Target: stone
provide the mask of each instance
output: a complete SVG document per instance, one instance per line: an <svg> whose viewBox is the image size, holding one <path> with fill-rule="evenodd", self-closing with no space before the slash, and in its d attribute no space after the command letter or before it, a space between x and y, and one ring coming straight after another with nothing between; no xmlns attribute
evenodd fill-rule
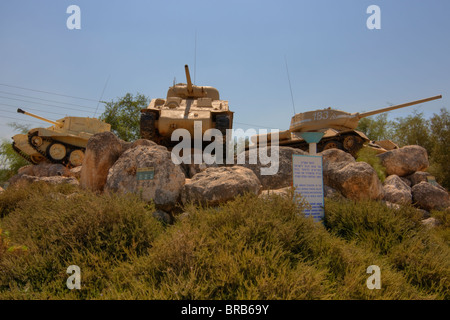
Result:
<svg viewBox="0 0 450 320"><path fill-rule="evenodd" d="M172 220L171 216L166 212L161 210L156 210L152 215L158 220L166 224L170 224Z"/></svg>
<svg viewBox="0 0 450 320"><path fill-rule="evenodd" d="M400 177L400 178L407 186L412 187L412 184L410 180L405 177Z"/></svg>
<svg viewBox="0 0 450 320"><path fill-rule="evenodd" d="M438 187L434 186L428 182L422 181L412 187L412 192L413 202L420 208L428 211L435 210L440 210L448 208L450 205L450 198L448 192L445 191Z"/></svg>
<svg viewBox="0 0 450 320"><path fill-rule="evenodd" d="M389 202L397 204L411 204L412 200L411 188L397 175L389 175L385 180L383 184L384 194L383 199Z"/></svg>
<svg viewBox="0 0 450 320"><path fill-rule="evenodd" d="M354 158L349 154L339 149L329 149L320 153L323 158L323 177L325 185L337 190L345 197L353 200L370 199L381 199L383 196L383 187L375 171L368 163L362 162L356 162Z"/></svg>
<svg viewBox="0 0 450 320"><path fill-rule="evenodd" d="M263 190L259 196L259 198L268 198L272 195L275 195L284 197L288 198L292 193L293 195L293 188L291 187L284 187L286 188L282 188L274 190Z"/></svg>
<svg viewBox="0 0 450 320"><path fill-rule="evenodd" d="M430 176L431 176L428 172L418 171L412 174L405 177L405 178L409 180L411 184L411 187L423 181L428 182L427 177Z"/></svg>
<svg viewBox="0 0 450 320"><path fill-rule="evenodd" d="M19 175L25 174L26 175L40 177L63 176L67 177L71 176L70 171L68 168L61 164L56 164L45 162L35 165L28 165L23 167L18 170Z"/></svg>
<svg viewBox="0 0 450 320"><path fill-rule="evenodd" d="M138 194L145 201L153 201L158 209L169 211L173 209L177 202L181 191L185 182L185 176L179 165L175 165L171 159L171 154L166 147L160 146L156 145L140 145L131 148L125 151L109 170L106 183L104 190L108 192L133 193ZM153 168L153 177L149 176L144 180L138 180L138 168Z"/></svg>
<svg viewBox="0 0 450 320"><path fill-rule="evenodd" d="M293 169L292 162L292 155L296 154L306 155L309 154L299 149L288 147L279 147L278 159L275 158L272 153L275 149L269 146L257 151L272 158L272 163L262 164L260 160L261 160L258 153L257 163L253 164L249 163L250 150L244 151L245 158L246 160L244 164L237 163L237 165L251 169L258 178L261 183L264 190L273 189L278 189L291 186L293 182L292 169ZM276 173L265 175L261 169L263 168L267 169L271 167L275 169L277 168Z"/></svg>
<svg viewBox="0 0 450 320"><path fill-rule="evenodd" d="M342 194L338 191L337 190L326 185L324 185L324 197L326 198L335 199L339 199L343 198Z"/></svg>
<svg viewBox="0 0 450 320"><path fill-rule="evenodd" d="M102 132L94 135L88 140L80 176L80 187L93 191L103 191L107 178L109 170L114 164L123 152L131 147L131 143L123 141L111 132Z"/></svg>
<svg viewBox="0 0 450 320"><path fill-rule="evenodd" d="M76 166L78 167L71 168L70 171L71 176L76 177L74 178L80 179L81 177L81 172L82 166Z"/></svg>
<svg viewBox="0 0 450 320"><path fill-rule="evenodd" d="M440 225L441 223L440 221L433 217L429 217L429 218L422 220L421 222L425 227L430 228L436 227Z"/></svg>
<svg viewBox="0 0 450 320"><path fill-rule="evenodd" d="M389 177L389 175L397 175L401 177L407 176L412 174L417 171L423 171L428 168L429 164L427 151L423 147L416 145L410 145L412 146L407 146L397 149L391 150L381 154L377 155L380 159L382 164L386 169L386 173Z"/></svg>
<svg viewBox="0 0 450 320"><path fill-rule="evenodd" d="M193 176L192 179L187 179L181 194L181 200L184 205L191 202L215 206L233 199L238 195L242 195L247 192L259 194L262 186L258 178L252 170L241 166L235 166L231 167L225 167L209 168Z"/></svg>
<svg viewBox="0 0 450 320"><path fill-rule="evenodd" d="M20 175L18 175L17 178L10 182L10 185L19 186L24 184L40 182L44 182L50 184L67 184L74 185L78 186L79 184L78 180L74 177L55 176L47 177L42 177L32 176L24 174Z"/></svg>

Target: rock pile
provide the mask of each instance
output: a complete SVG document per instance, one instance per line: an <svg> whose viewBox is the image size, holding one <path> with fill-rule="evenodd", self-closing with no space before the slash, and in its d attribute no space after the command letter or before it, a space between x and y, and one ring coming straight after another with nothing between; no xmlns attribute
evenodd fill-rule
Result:
<svg viewBox="0 0 450 320"><path fill-rule="evenodd" d="M249 192L265 197L271 194L288 195L292 186L292 154L307 155L304 151L288 147L279 147L278 157L272 158L276 163L262 164L257 156L258 162L253 164L249 163L249 151L244 152L245 164L225 165L187 164L175 165L171 158L171 153L165 148L147 140L138 140L132 143L119 140L111 131L94 135L89 141L82 167L69 170L62 165L44 164L23 167L17 175L10 180L10 185L26 181L45 181L49 183L64 183L79 184L82 188L98 192L137 193L144 201L153 201L159 211L156 215L165 222L172 220L164 211L172 212L178 204L197 203L215 206L230 200L239 195ZM423 210L444 209L450 207L449 194L443 187L428 181L429 174L425 171L428 166L428 156L425 149L419 146L408 146L378 155L388 175L382 184L376 172L368 163L356 161L349 153L336 149L331 149L321 152L323 163L324 193L326 197L345 197L353 200L370 199L383 200L393 206L412 204ZM278 167L278 173L271 175L265 175L261 172L271 166ZM262 151L269 156L274 151L269 147ZM147 175L142 175L143 169Z"/></svg>

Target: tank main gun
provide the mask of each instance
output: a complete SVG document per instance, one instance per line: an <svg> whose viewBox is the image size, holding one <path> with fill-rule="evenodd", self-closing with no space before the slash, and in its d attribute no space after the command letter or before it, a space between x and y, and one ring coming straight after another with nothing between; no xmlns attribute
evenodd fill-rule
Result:
<svg viewBox="0 0 450 320"><path fill-rule="evenodd" d="M17 110L18 113L21 113L38 119L52 124L56 126L61 127L63 126L63 123L50 120L39 116L25 111L19 108Z"/></svg>
<svg viewBox="0 0 450 320"><path fill-rule="evenodd" d="M437 95L439 96L435 96L423 99L410 102L398 105L396 105L380 109L378 109L366 112L358 113L356 114L358 118L359 119L381 113L387 112L393 110L410 106L438 99L442 99L442 95Z"/></svg>

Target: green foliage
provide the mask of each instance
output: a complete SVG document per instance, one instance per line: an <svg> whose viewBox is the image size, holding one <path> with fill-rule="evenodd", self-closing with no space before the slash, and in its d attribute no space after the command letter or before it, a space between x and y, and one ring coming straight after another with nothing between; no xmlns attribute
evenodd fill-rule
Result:
<svg viewBox="0 0 450 320"><path fill-rule="evenodd" d="M370 201L364 203L358 202L344 201L346 202L327 202L326 227L334 234L348 241L354 242L365 247L369 250L383 255L394 269L403 273L411 284L441 299L450 299L450 252L448 240L443 237L443 229L448 236L449 224L447 223L433 230L427 229L420 224L421 214L415 208L404 206L396 210L389 209L381 203Z"/></svg>
<svg viewBox="0 0 450 320"><path fill-rule="evenodd" d="M133 141L140 138L139 131L140 133L140 110L146 108L148 105L148 97L138 93L134 96L128 92L125 96L121 97L116 101L105 102L105 111L100 117L100 119L111 125L111 130L121 139L127 141Z"/></svg>
<svg viewBox="0 0 450 320"><path fill-rule="evenodd" d="M448 221L443 223L436 232L422 228L417 211L410 208L394 211L377 202L361 203L326 201L326 218L323 225L304 217L301 210L292 199L275 195L262 199L249 193L216 208L188 205L173 225L165 225L153 217L154 206L132 195L96 195L72 186L51 186L43 184L33 184L19 189L10 188L0 195L0 204L7 203L0 221L0 299L448 299L448 283L449 249L442 232L448 229ZM382 290L368 290L366 268L371 265L379 265L382 271ZM81 290L66 289L67 267L74 264L80 266L82 278Z"/></svg>
<svg viewBox="0 0 450 320"><path fill-rule="evenodd" d="M371 165L374 169L377 174L377 175L381 182L385 182L384 181L386 177L386 168L381 164L381 160L376 156L377 154L376 150L375 150L368 148L363 147L358 151L356 161L360 161L365 162Z"/></svg>
<svg viewBox="0 0 450 320"><path fill-rule="evenodd" d="M379 115L374 119L370 117L361 119L357 129L363 132L372 140L377 140L388 139L393 141L401 147L408 145L419 145L425 148L428 152L430 164L428 171L435 176L438 182L443 186L450 190L450 154L448 151L450 144L450 114L447 109L442 108L439 114L435 114L429 119L425 119L423 113L416 110L409 116L402 118L397 118L393 121L387 121L387 113Z"/></svg>
<svg viewBox="0 0 450 320"><path fill-rule="evenodd" d="M0 145L0 183L4 183L10 178L17 173L18 169L28 164L30 164L14 151L12 147L12 140L8 140L4 139ZM8 125L21 133L25 133L29 131L28 127L15 123L10 123Z"/></svg>
<svg viewBox="0 0 450 320"><path fill-rule="evenodd" d="M450 146L450 113L445 109L441 109L440 114L436 114L430 119L431 123L431 143L432 147L430 151L430 160L431 164L428 171L433 174L442 185L448 189L450 189L450 154L449 150Z"/></svg>
<svg viewBox="0 0 450 320"><path fill-rule="evenodd" d="M383 113L378 115L374 118L370 117L363 118L359 121L358 126L356 129L365 133L370 139L375 141L384 140L392 140L392 130L393 122L387 119L387 113Z"/></svg>
<svg viewBox="0 0 450 320"><path fill-rule="evenodd" d="M432 147L430 137L430 125L429 121L424 118L422 113L418 112L415 110L412 115L408 115L407 117L403 118L397 118L393 125L395 134L395 139L396 143L400 146L413 145L419 145L430 151L431 151Z"/></svg>

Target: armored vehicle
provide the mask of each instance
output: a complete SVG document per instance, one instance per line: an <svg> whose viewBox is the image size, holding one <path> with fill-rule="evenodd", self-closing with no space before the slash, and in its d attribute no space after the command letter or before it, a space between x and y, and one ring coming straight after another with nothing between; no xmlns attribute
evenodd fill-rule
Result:
<svg viewBox="0 0 450 320"><path fill-rule="evenodd" d="M306 132L324 132L323 138L317 145L318 152L332 148L337 148L348 152L355 156L364 143L381 153L391 149L398 148L395 144L388 140L377 142L373 142L362 132L356 130L360 119L370 116L438 99L442 98L442 95L437 96L388 107L367 112L358 113L350 113L343 111L329 108L295 114L292 118L289 130L279 131L279 146L285 146L296 147L308 151L308 143L301 137L301 133ZM254 145L258 143L258 138L262 135L252 136L251 140ZM267 141L270 141L270 133L267 137Z"/></svg>
<svg viewBox="0 0 450 320"><path fill-rule="evenodd" d="M201 86L193 85L190 76L188 65L185 65L185 69L187 84L181 83L175 84L168 89L166 99L158 98L152 100L147 108L141 110L140 127L140 132L141 138L155 141L156 143L170 147L177 143L171 141L171 136L173 131L180 128L188 130L192 137L194 137L194 128L201 128L202 135L209 129L215 128L221 131L225 138L226 129L232 129L233 113L229 110L228 101L220 99L219 92L216 88L209 86Z"/></svg>
<svg viewBox="0 0 450 320"><path fill-rule="evenodd" d="M13 141L12 145L14 150L20 155L32 164L37 164L41 162L45 162L60 163L69 167L75 167L81 165L84 157L84 152L89 138L95 134L101 132L110 131L110 125L102 121L95 118L77 117L66 117L56 121L49 120L22 110L18 108L17 112L51 123L52 126L45 128L36 128L32 129L26 134L18 134L12 137Z"/></svg>

